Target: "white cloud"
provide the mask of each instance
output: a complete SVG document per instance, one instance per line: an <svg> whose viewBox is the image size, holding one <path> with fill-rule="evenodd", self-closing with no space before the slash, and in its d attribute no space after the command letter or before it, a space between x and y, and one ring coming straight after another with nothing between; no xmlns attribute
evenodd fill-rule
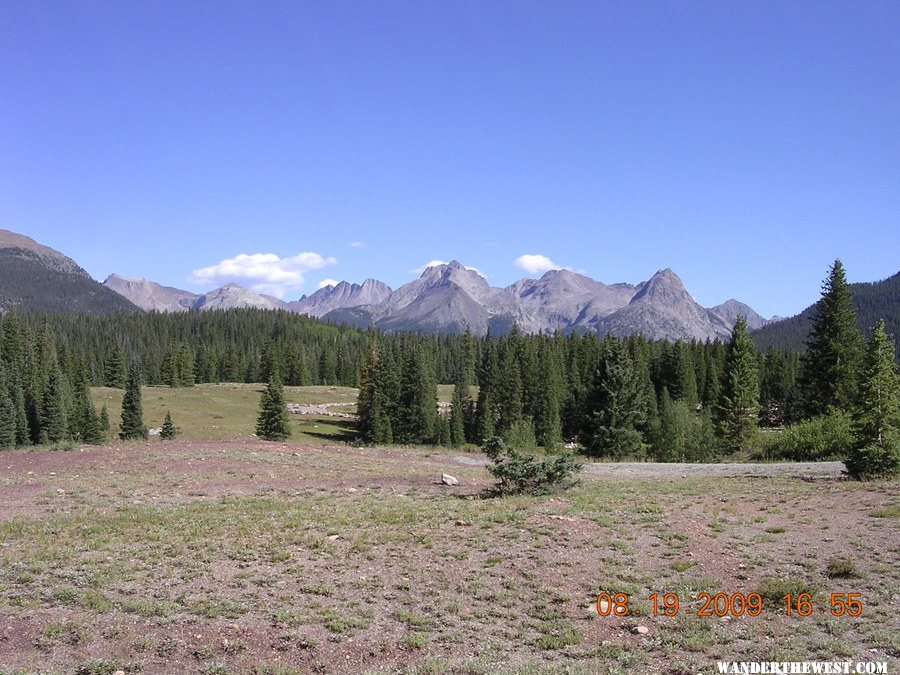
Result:
<svg viewBox="0 0 900 675"><path fill-rule="evenodd" d="M320 281L317 285L317 289L321 289L329 286L333 287L338 285L339 282L336 280L327 278Z"/></svg>
<svg viewBox="0 0 900 675"><path fill-rule="evenodd" d="M282 258L272 253L240 254L232 258L223 260L217 264L194 270L189 277L189 281L198 284L213 284L218 285L230 282L246 284L254 291L282 297L286 291L299 288L304 284L304 273L336 264L336 259L332 257L325 257L313 252L302 252L292 257Z"/></svg>
<svg viewBox="0 0 900 675"><path fill-rule="evenodd" d="M551 270L568 269L554 262L546 256L539 254L525 254L518 257L514 262L516 266L528 272L533 274L545 272Z"/></svg>
<svg viewBox="0 0 900 675"><path fill-rule="evenodd" d="M428 268L443 265L447 265L449 261L436 260L432 260L419 267L413 269L407 270L411 273L420 274Z"/></svg>
<svg viewBox="0 0 900 675"><path fill-rule="evenodd" d="M363 248L367 245L362 241L354 241L349 244L350 247L355 248Z"/></svg>

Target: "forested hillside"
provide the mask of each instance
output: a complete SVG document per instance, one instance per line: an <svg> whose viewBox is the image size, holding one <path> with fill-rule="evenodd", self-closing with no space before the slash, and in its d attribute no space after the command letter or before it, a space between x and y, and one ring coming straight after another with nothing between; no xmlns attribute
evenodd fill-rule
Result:
<svg viewBox="0 0 900 675"><path fill-rule="evenodd" d="M34 312L82 312L97 313L120 312L135 312L139 309L120 295L100 284L75 265L67 265L39 253L22 248L0 248L0 312L12 309Z"/></svg>
<svg viewBox="0 0 900 675"><path fill-rule="evenodd" d="M853 298L853 306L858 318L858 327L867 337L871 336L873 328L878 320L884 319L888 334L893 334L900 353L900 272L884 280L870 283L855 283L849 285ZM797 351L804 349L815 310L815 305L811 305L798 315L766 326L753 332L753 339L759 349L764 350L770 346L775 346L782 350Z"/></svg>

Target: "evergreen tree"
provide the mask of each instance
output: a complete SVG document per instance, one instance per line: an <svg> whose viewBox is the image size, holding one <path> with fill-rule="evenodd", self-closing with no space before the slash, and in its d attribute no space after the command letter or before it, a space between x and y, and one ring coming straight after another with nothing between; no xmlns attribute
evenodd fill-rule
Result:
<svg viewBox="0 0 900 675"><path fill-rule="evenodd" d="M167 412L159 435L162 440L170 440L175 438L180 431L175 426L172 420L170 412L168 410Z"/></svg>
<svg viewBox="0 0 900 675"><path fill-rule="evenodd" d="M449 425L449 447L462 447L466 443L466 438L464 420L465 413L464 408L465 404L464 402L467 397L463 391L469 389L464 385L457 383L454 387L451 401Z"/></svg>
<svg viewBox="0 0 900 675"><path fill-rule="evenodd" d="M401 371L398 403L393 432L395 441L402 443L417 443L432 442L436 439L437 403L437 390L426 355L420 348L413 346L409 349Z"/></svg>
<svg viewBox="0 0 900 675"><path fill-rule="evenodd" d="M129 368L125 388L125 392L122 405L120 431L119 436L121 440L144 439L148 438L148 431L143 421L141 390L141 376L140 371L135 365Z"/></svg>
<svg viewBox="0 0 900 675"><path fill-rule="evenodd" d="M104 372L104 382L105 386L120 389L124 389L126 384L126 369L124 353L118 344L114 344L107 357Z"/></svg>
<svg viewBox="0 0 900 675"><path fill-rule="evenodd" d="M100 432L101 442L105 442L109 435L110 429L110 421L108 412L106 406L103 404L99 417L99 423L98 427Z"/></svg>
<svg viewBox="0 0 900 675"><path fill-rule="evenodd" d="M283 441L291 435L291 430L281 380L276 372L269 382L262 396L260 404L260 411L257 419L256 434L259 438L272 441Z"/></svg>
<svg viewBox="0 0 900 675"><path fill-rule="evenodd" d="M759 392L758 369L755 348L748 334L746 321L743 316L739 315L733 329L724 370L721 396L719 404L719 419L720 431L725 449L734 452L748 449L750 442L756 433L758 418Z"/></svg>
<svg viewBox="0 0 900 675"><path fill-rule="evenodd" d="M68 437L68 426L63 377L58 368L51 372L49 381L43 397L40 413L40 437L42 442L56 443Z"/></svg>
<svg viewBox="0 0 900 675"><path fill-rule="evenodd" d="M605 341L603 358L593 385L587 396L581 440L591 454L615 458L634 457L641 455L643 450L641 435L637 429L645 420L644 394L640 381L634 372L630 356L617 339L610 338Z"/></svg>
<svg viewBox="0 0 900 675"><path fill-rule="evenodd" d="M856 440L853 450L845 463L849 474L854 477L873 477L900 474L900 380L894 355L894 340L886 333L884 321L879 321L875 328L866 353L863 366L859 402L854 413L854 429Z"/></svg>
<svg viewBox="0 0 900 675"><path fill-rule="evenodd" d="M852 412L856 396L860 366L864 349L864 340L857 327L857 318L853 308L853 296L847 282L843 265L838 258L829 270L829 275L823 285L822 297L816 305L806 352L801 361L800 385L804 412L807 417L825 414L832 408Z"/></svg>
<svg viewBox="0 0 900 675"><path fill-rule="evenodd" d="M14 404L10 398L5 388L0 387L0 449L15 447L17 438L16 429L16 412Z"/></svg>

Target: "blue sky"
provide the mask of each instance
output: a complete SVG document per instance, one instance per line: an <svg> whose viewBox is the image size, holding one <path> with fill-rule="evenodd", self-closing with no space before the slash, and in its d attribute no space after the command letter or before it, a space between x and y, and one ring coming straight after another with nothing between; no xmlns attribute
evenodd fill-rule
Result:
<svg viewBox="0 0 900 675"><path fill-rule="evenodd" d="M32 236L78 260L97 279L114 272L201 291L231 279L295 298L327 279L380 278L396 288L428 261L457 259L482 271L495 286L540 273L547 264L515 265L521 255L541 256L609 283L642 281L661 268L672 267L702 305L739 297L765 315L795 313L815 299L829 263L840 256L852 281L885 278L900 268L900 2L789 2L45 2L8 0L0 8L0 226Z"/></svg>

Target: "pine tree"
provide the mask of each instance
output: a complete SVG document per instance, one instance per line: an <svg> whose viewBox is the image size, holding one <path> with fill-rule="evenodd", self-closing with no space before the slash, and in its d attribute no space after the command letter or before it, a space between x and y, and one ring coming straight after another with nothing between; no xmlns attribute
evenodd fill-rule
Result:
<svg viewBox="0 0 900 675"><path fill-rule="evenodd" d="M43 397L40 413L41 428L40 435L42 442L56 443L68 437L68 426L63 377L58 368L51 372L47 388Z"/></svg>
<svg viewBox="0 0 900 675"><path fill-rule="evenodd" d="M0 449L14 447L16 444L16 412L14 404L4 387L0 387Z"/></svg>
<svg viewBox="0 0 900 675"><path fill-rule="evenodd" d="M124 389L126 385L126 369L124 353L119 345L115 344L108 354L104 370L104 382L105 386L120 389Z"/></svg>
<svg viewBox="0 0 900 675"><path fill-rule="evenodd" d="M758 366L755 348L748 334L746 320L741 314L736 321L728 348L719 407L719 426L726 451L735 452L748 449L751 441L755 436L758 422L759 395Z"/></svg>
<svg viewBox="0 0 900 675"><path fill-rule="evenodd" d="M172 420L170 412L168 410L159 434L161 440L170 440L175 438L180 431L175 426Z"/></svg>
<svg viewBox="0 0 900 675"><path fill-rule="evenodd" d="M141 378L140 371L136 366L132 366L128 371L121 413L121 420L119 437L123 440L138 439L147 439L148 431L143 421L142 410L141 385Z"/></svg>
<svg viewBox="0 0 900 675"><path fill-rule="evenodd" d="M283 387L277 372L269 382L262 396L260 404L260 411L257 419L256 434L259 438L272 441L283 441L291 435L291 430L283 392Z"/></svg>
<svg viewBox="0 0 900 675"><path fill-rule="evenodd" d="M637 428L645 421L644 393L640 382L633 369L631 358L618 339L610 338L604 342L604 354L594 382L587 396L581 440L591 454L616 458L641 456L643 450L641 435Z"/></svg>
<svg viewBox="0 0 900 675"><path fill-rule="evenodd" d="M464 410L466 394L464 394L464 390L467 392L468 387L459 383L454 386L451 403L449 425L449 443L450 447L460 447L464 445L466 440L464 421L465 410Z"/></svg>
<svg viewBox="0 0 900 675"><path fill-rule="evenodd" d="M398 404L393 432L395 441L402 443L415 443L432 442L436 439L437 397L436 383L432 377L427 357L419 347L414 346L409 349L401 371Z"/></svg>
<svg viewBox="0 0 900 675"><path fill-rule="evenodd" d="M894 341L886 332L883 319L876 325L865 356L862 372L859 401L854 414L855 445L845 464L850 475L857 478L894 475L900 472L900 377L894 355Z"/></svg>
<svg viewBox="0 0 900 675"><path fill-rule="evenodd" d="M853 296L847 282L843 265L838 258L830 268L828 279L824 282L822 296L816 305L806 351L801 362L800 385L804 412L807 417L826 414L832 407L849 412L853 410L857 390L860 366L864 349L864 340L857 327L857 318L853 308Z"/></svg>
<svg viewBox="0 0 900 675"><path fill-rule="evenodd" d="M100 432L101 442L105 442L109 435L110 429L110 421L108 412L106 406L103 404L99 417L99 422L98 427Z"/></svg>

